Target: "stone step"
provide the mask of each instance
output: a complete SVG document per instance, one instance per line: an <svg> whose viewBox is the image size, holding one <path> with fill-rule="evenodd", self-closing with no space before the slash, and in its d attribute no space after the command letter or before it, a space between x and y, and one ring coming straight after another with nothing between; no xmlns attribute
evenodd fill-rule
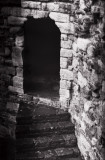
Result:
<svg viewBox="0 0 105 160"><path fill-rule="evenodd" d="M36 160L43 160L41 159L46 160L52 160L50 159L55 160L62 160L60 159L64 160L64 158L70 158L68 159L73 158L78 158L80 154L79 150L76 148L55 148L57 149L53 149L45 151L36 151L35 153L35 151L20 153L18 154L16 160L33 160L31 159Z"/></svg>
<svg viewBox="0 0 105 160"><path fill-rule="evenodd" d="M41 105L31 105L23 103L20 106L20 108L17 116L17 120L18 124L28 124L34 122L32 123L43 122L48 122L46 121L52 122L61 121L65 121L69 120L70 122L70 114L68 112L61 109L56 108L47 106L45 105L39 104Z"/></svg>
<svg viewBox="0 0 105 160"><path fill-rule="evenodd" d="M44 122L56 122L65 121L69 120L70 122L70 115L67 113L59 115L53 115L43 116L37 115L39 116L33 115L35 116L21 117L17 117L17 125L21 125L19 124L23 125L35 123L37 123L41 122L39 123Z"/></svg>
<svg viewBox="0 0 105 160"><path fill-rule="evenodd" d="M16 134L17 138L21 138L30 137L42 136L52 134L62 134L67 133L69 134L74 133L74 126L71 122L67 121L62 121L64 122L56 122L52 123L54 122L50 123L51 122L44 123L40 123L28 125L17 125L16 132Z"/></svg>
<svg viewBox="0 0 105 160"><path fill-rule="evenodd" d="M74 134L68 135L70 134L63 134L61 135L56 135L41 137L34 138L30 138L18 139L17 142L16 146L17 150L18 153L23 152L38 150L44 150L58 148L59 146L62 147L76 147L77 143L77 142L76 138Z"/></svg>

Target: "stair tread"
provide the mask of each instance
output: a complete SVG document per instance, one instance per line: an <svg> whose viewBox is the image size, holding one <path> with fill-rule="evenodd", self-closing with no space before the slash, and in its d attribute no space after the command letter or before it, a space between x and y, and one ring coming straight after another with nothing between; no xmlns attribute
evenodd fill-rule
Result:
<svg viewBox="0 0 105 160"><path fill-rule="evenodd" d="M52 115L59 115L66 114L70 115L67 111L63 111L65 110L59 108L55 108L51 106L44 105L42 104L32 105L25 103L21 103L20 106L19 110L19 114L16 116L18 117L22 116L27 117L30 115L34 115L33 114L37 116L40 115L41 116L45 115L43 116Z"/></svg>
<svg viewBox="0 0 105 160"><path fill-rule="evenodd" d="M77 144L76 138L74 134L68 135L70 134L63 134L61 135L57 135L47 136L34 138L30 138L18 139L17 142L17 150L21 152L22 151L24 150L25 151L29 149L32 150L37 149L35 150L41 149L39 150L43 150L51 148L55 148L60 146L61 147L75 147Z"/></svg>
<svg viewBox="0 0 105 160"><path fill-rule="evenodd" d="M45 158L44 159L48 158L57 157L62 157L69 158L69 157L73 158L78 157L80 153L78 149L79 148L55 148L57 149L53 149L44 151L30 151L32 152L28 151L30 152L19 153L17 156L17 158L21 157L22 158L28 157L31 158L35 157L36 158L41 159Z"/></svg>

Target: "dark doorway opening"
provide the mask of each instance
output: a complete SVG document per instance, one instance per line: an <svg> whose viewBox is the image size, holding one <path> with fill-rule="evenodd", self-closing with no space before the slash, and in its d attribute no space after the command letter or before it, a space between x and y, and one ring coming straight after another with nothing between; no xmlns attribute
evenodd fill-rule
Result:
<svg viewBox="0 0 105 160"><path fill-rule="evenodd" d="M25 40L24 43L23 60L23 64L24 88L24 92L31 95L50 98L55 98L59 97L59 93L60 71L60 31L58 27L56 26L54 21L49 18L33 19L35 18L30 17L26 23L25 21L24 30L24 36Z"/></svg>

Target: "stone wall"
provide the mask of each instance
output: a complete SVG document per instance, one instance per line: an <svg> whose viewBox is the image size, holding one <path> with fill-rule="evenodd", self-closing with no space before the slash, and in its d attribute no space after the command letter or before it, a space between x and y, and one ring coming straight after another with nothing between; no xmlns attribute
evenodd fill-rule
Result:
<svg viewBox="0 0 105 160"><path fill-rule="evenodd" d="M22 1L20 6L19 3L15 4L12 1L5 6L3 0L1 4L0 21L0 54L0 108L1 112L0 119L1 123L0 128L0 135L4 137L7 135L15 137L15 133L16 115L18 111L20 101L27 101L31 103L39 103L42 101L49 104L68 109L72 116L72 120L75 125L77 140L78 138L78 145L82 154L86 160L103 160L104 158L103 154L104 152L103 144L105 136L104 134L105 130L104 128L105 96L105 75L104 77L105 63L104 61L105 57L105 36L104 38L105 20L104 11L105 5L104 1L100 0L67 0L66 2L58 1L41 0L39 1ZM34 97L24 94L23 81L23 66L22 51L24 48L24 24L30 16L36 19L49 17L56 22L55 23L60 30L61 34L60 64L60 88L59 92L60 96L60 100L58 104L58 102L52 102L49 100L42 99Z"/></svg>

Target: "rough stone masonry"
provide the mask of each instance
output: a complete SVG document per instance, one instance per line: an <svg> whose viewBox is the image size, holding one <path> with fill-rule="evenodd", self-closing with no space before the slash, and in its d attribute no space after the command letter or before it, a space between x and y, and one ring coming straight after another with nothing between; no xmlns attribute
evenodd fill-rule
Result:
<svg viewBox="0 0 105 160"><path fill-rule="evenodd" d="M0 3L0 113L1 111L0 118L0 136L4 137L5 136L9 135L13 138L15 138L16 117L18 110L20 101L29 101L35 103L40 103L41 99L40 99L24 94L23 81L23 64L22 51L24 48L24 23L28 18L30 16L36 19L49 17L56 22L55 23L60 30L61 34L60 62L60 85L59 92L60 98L59 103L59 107L66 108L70 113L72 117L72 120L75 125L75 133L77 137L78 142L78 146L85 160L105 160L105 91L105 36L104 32L105 28L105 4L104 0L50 0L35 0L31 1L25 0L20 2L11 0L7 1L8 0L3 1L1 0Z"/></svg>

